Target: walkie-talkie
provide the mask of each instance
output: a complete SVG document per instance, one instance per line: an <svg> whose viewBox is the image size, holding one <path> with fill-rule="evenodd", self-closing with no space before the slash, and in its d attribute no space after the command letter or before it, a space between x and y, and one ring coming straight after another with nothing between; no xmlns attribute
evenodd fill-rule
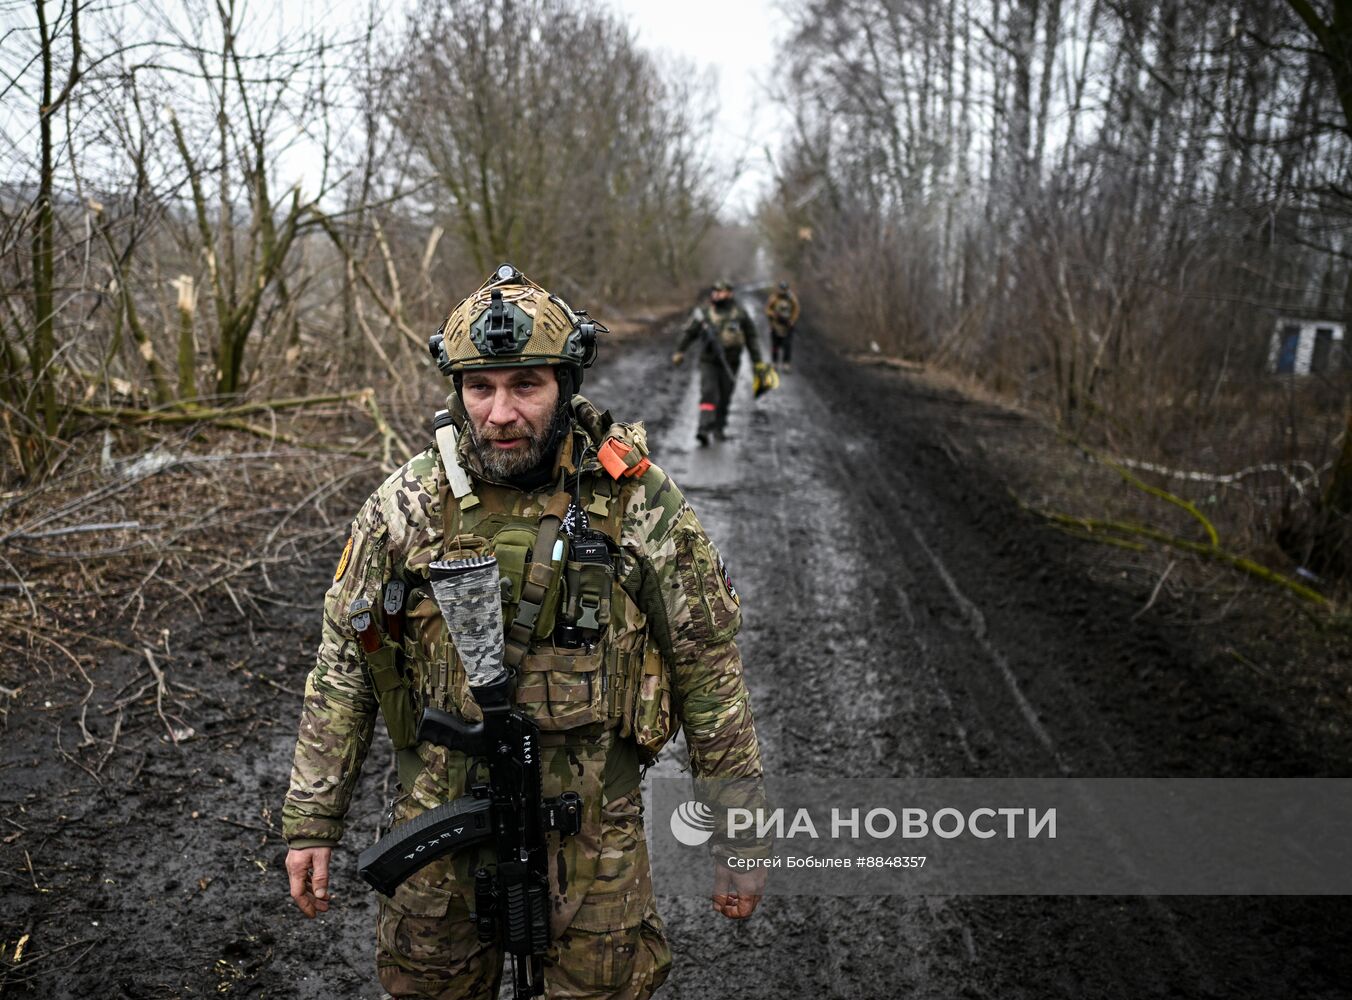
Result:
<svg viewBox="0 0 1352 1000"><path fill-rule="evenodd" d="M567 600L562 616L563 622L556 630L555 642L566 649L596 643L609 620L609 607L613 568L606 536L594 530L588 529L576 533L572 538L566 570Z"/></svg>

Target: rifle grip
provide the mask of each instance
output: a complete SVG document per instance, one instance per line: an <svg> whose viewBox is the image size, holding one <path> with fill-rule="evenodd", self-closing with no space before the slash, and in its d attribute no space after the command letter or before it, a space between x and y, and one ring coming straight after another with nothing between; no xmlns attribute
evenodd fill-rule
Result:
<svg viewBox="0 0 1352 1000"><path fill-rule="evenodd" d="M431 707L425 707L416 733L418 741L428 741L451 750L459 751L471 756L483 756L487 750L483 723L468 723L453 714Z"/></svg>

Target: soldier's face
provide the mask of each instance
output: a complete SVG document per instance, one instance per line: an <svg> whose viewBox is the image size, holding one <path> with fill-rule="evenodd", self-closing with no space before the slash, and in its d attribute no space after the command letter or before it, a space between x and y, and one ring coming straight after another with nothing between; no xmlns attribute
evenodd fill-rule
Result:
<svg viewBox="0 0 1352 1000"><path fill-rule="evenodd" d="M544 451L550 444L559 401L558 383L551 366L469 371L462 379L461 396L470 420L472 442L485 471L496 478L511 478L536 468L544 459Z"/></svg>

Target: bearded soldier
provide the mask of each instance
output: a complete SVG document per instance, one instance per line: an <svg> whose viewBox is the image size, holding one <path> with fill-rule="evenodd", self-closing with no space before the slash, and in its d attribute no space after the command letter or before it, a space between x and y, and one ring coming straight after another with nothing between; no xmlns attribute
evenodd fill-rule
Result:
<svg viewBox="0 0 1352 1000"><path fill-rule="evenodd" d="M307 917L330 908L330 861L379 711L396 748L400 785L386 822L402 824L473 789L481 762L415 736L421 711L434 707L469 722L483 718L428 584L430 563L470 556L494 556L502 574L502 611L515 709L538 723L543 793L581 795L580 832L565 838L549 834L549 944L543 966L548 995L558 997L648 997L666 978L671 958L654 902L642 816L639 772L683 724L695 776L757 780L762 767L738 651L739 603L721 559L680 490L647 457L643 425L618 423L577 393L596 352L598 324L506 264L453 310L429 346L455 388L436 421L436 442L387 479L358 512L325 601L321 645L306 688L292 775L283 815L291 895ZM393 997L497 997L504 959L496 943L483 943L471 915L484 849L470 848L440 858L410 876L379 906L377 960L380 981ZM714 864L714 908L730 919L748 918L759 902L764 877ZM533 550L550 511L568 555L542 567ZM546 569L545 598L532 605L530 585Z"/></svg>
<svg viewBox="0 0 1352 1000"><path fill-rule="evenodd" d="M778 383L772 369L763 361L755 325L750 315L736 302L731 281L719 280L711 289L708 303L695 308L682 332L671 360L674 365L682 364L687 349L696 339L700 339L700 395L697 437L700 446L707 446L712 438L725 440L727 419L743 347L750 354L754 367L754 382L756 395Z"/></svg>
<svg viewBox="0 0 1352 1000"><path fill-rule="evenodd" d="M771 347L771 360L773 364L781 366L783 371L789 371L791 363L792 336L800 314L799 301L786 281L781 281L775 291L766 300L765 313L770 324Z"/></svg>

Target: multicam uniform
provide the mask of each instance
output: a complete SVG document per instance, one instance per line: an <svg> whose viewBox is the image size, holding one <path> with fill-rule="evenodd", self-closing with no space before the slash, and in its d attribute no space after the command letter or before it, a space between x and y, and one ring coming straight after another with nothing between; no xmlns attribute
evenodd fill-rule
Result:
<svg viewBox="0 0 1352 1000"><path fill-rule="evenodd" d="M776 364L782 362L787 365L791 362L792 336L800 314L798 299L790 289L778 287L766 300L765 313L769 321L771 342L771 361Z"/></svg>
<svg viewBox="0 0 1352 1000"><path fill-rule="evenodd" d="M722 303L707 303L695 308L682 332L676 350L683 353L697 338L707 337L706 328L713 329L713 339L703 341L700 356L700 382L701 388L699 434L721 433L725 427L743 346L750 355L753 364L760 365L762 357L756 329L750 315L732 299Z"/></svg>
<svg viewBox="0 0 1352 1000"><path fill-rule="evenodd" d="M509 568L517 534L530 530L562 481L576 496L564 531L584 523L607 537L615 572L602 604L609 625L594 648L559 649L547 638L533 643L522 664L516 700L542 727L544 796L576 790L585 803L581 833L559 843L549 858L553 937L545 976L550 997L647 997L665 980L671 959L654 903L642 818L639 769L679 725L684 725L694 775L721 778L759 776L761 764L737 646L741 612L720 558L680 491L657 466L635 466L616 479L594 457L606 436L617 436L644 453L642 425L618 425L579 396L573 399L575 427L556 455L553 482L539 489L520 489L485 478L462 435L459 460L472 476L473 492L457 504L436 448L421 453L388 479L362 507L325 604L321 646L307 684L292 777L283 815L285 835L293 848L336 844L380 705L399 751L403 791L391 807L395 825L466 792L471 777L465 755L428 743L416 744L391 692L411 694L410 719L426 704L475 720L481 717L435 603L426 592L427 565L437 559L492 552ZM480 943L472 920L474 870L491 861L491 847L464 850L426 866L380 904L377 959L382 984L396 997L496 997L502 959L496 948ZM399 656L363 657L346 616L353 600L363 596L379 608L382 585L399 578L411 587Z"/></svg>

